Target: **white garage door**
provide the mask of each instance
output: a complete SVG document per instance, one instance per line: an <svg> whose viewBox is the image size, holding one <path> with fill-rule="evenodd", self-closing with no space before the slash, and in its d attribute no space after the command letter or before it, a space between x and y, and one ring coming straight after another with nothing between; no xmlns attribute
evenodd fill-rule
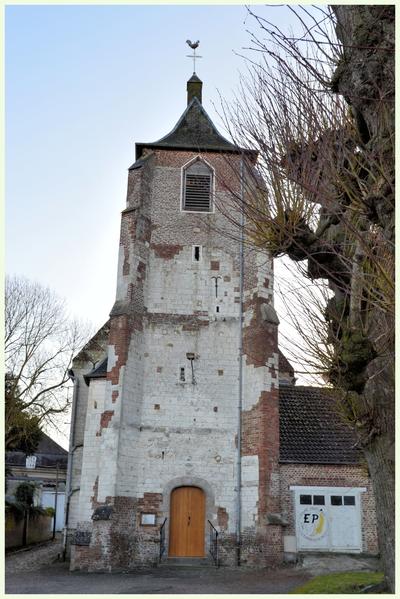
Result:
<svg viewBox="0 0 400 599"><path fill-rule="evenodd" d="M366 488L291 487L294 492L295 506L297 550L357 552L361 552L362 548L361 523L360 495Z"/></svg>

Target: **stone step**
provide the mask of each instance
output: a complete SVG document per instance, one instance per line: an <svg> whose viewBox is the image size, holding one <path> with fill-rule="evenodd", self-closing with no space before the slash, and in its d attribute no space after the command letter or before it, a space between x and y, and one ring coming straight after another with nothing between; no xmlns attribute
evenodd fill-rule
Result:
<svg viewBox="0 0 400 599"><path fill-rule="evenodd" d="M198 557L168 557L161 562L158 566L171 567L207 567L214 566L214 563L211 558L205 557L204 558Z"/></svg>
<svg viewBox="0 0 400 599"><path fill-rule="evenodd" d="M307 552L300 552L297 557L297 567L311 571L315 576L337 571L378 571L381 567L379 557L366 554L347 553Z"/></svg>

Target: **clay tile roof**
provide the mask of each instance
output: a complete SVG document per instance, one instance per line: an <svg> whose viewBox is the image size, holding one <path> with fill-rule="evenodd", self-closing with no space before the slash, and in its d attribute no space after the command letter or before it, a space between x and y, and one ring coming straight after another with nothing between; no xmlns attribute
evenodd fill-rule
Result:
<svg viewBox="0 0 400 599"><path fill-rule="evenodd" d="M354 432L342 421L337 408L337 398L333 390L315 387L297 386L280 387L279 393L280 401L280 461L288 463L350 464L361 463L361 452L355 448L356 438Z"/></svg>

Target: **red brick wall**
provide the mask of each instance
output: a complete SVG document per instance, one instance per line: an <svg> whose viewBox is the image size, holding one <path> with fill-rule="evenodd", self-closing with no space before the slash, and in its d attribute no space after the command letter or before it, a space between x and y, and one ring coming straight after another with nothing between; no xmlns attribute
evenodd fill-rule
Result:
<svg viewBox="0 0 400 599"><path fill-rule="evenodd" d="M278 372L271 363L271 359L278 353L277 326L264 322L262 315L261 306L270 300L262 296L263 290L259 290L254 263L253 270L248 267L245 282L245 291L252 293L244 306L244 311L251 311L252 317L249 323L243 330L244 367L254 368L254 377L264 381L265 389L251 409L242 411L242 455L246 456L257 455L259 464L258 519L254 538L245 531L242 541L243 562L269 565L281 562L283 554L283 545L282 530L280 526L269 524L267 514L280 512L280 493L278 481L279 471L279 413Z"/></svg>

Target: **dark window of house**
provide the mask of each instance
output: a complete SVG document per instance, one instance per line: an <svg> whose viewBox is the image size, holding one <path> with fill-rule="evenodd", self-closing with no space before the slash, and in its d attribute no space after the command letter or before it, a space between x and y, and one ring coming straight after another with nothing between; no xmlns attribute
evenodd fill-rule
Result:
<svg viewBox="0 0 400 599"><path fill-rule="evenodd" d="M312 500L311 495L300 495L300 504L303 505L310 505L312 504Z"/></svg>
<svg viewBox="0 0 400 599"><path fill-rule="evenodd" d="M344 496L344 505L355 505L355 497L353 496Z"/></svg>
<svg viewBox="0 0 400 599"><path fill-rule="evenodd" d="M331 505L334 506L338 506L342 505L342 496L331 496Z"/></svg>
<svg viewBox="0 0 400 599"><path fill-rule="evenodd" d="M183 208L184 211L203 212L212 212L212 171L210 167L201 160L197 160L184 170Z"/></svg>
<svg viewBox="0 0 400 599"><path fill-rule="evenodd" d="M194 246L194 259L195 261L199 261L200 259L200 246Z"/></svg>
<svg viewBox="0 0 400 599"><path fill-rule="evenodd" d="M314 495L313 498L313 504L316 505L325 505L325 497L322 495Z"/></svg>
<svg viewBox="0 0 400 599"><path fill-rule="evenodd" d="M185 382L185 369L186 368L182 367L180 369L180 380L181 382Z"/></svg>

